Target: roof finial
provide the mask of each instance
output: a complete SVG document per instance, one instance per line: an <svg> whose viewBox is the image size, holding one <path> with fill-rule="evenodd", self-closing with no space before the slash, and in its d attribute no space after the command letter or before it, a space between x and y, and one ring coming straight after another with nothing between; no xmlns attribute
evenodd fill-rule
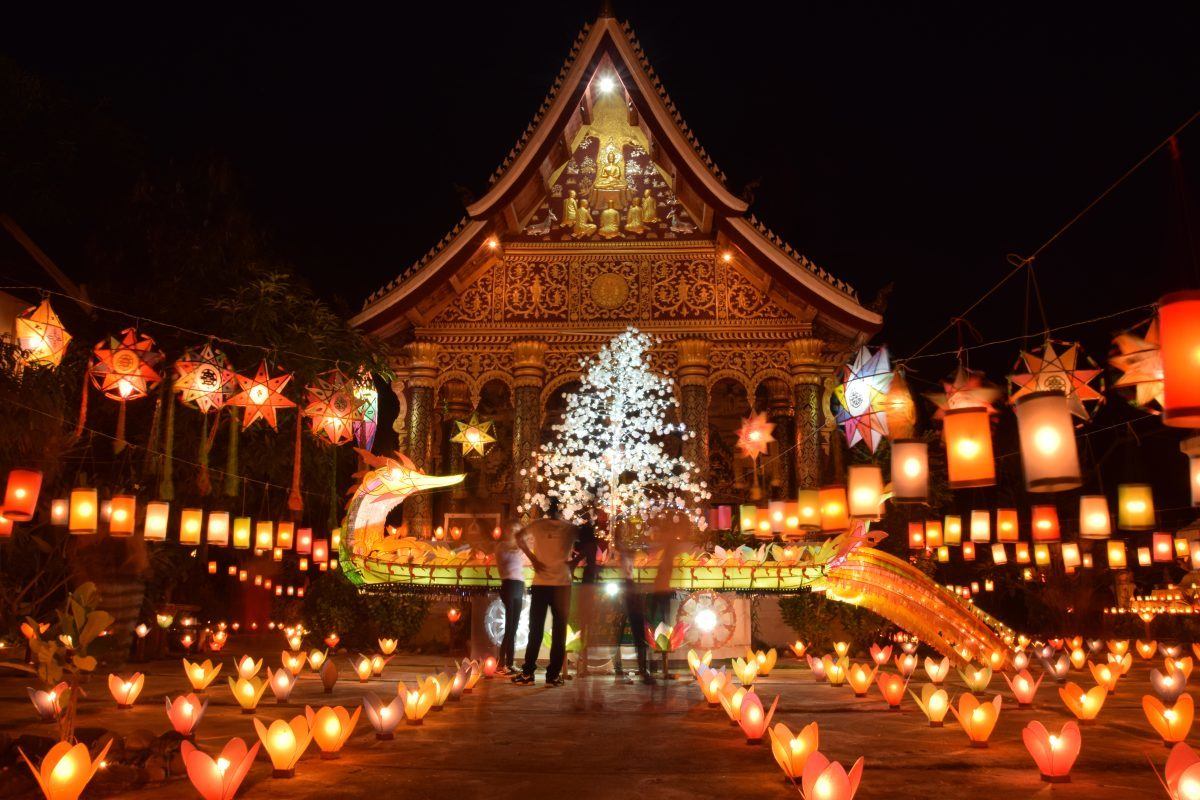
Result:
<svg viewBox="0 0 1200 800"><path fill-rule="evenodd" d="M610 19L615 18L615 13L613 7L612 0L602 0L599 15L599 19Z"/></svg>

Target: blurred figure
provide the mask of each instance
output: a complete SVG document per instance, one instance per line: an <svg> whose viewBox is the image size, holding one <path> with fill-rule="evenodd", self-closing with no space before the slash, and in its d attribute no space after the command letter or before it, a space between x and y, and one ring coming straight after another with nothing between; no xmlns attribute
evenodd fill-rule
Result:
<svg viewBox="0 0 1200 800"><path fill-rule="evenodd" d="M497 673L503 675L514 674L515 643L526 591L524 573L527 560L516 540L516 529L510 527L499 542L496 551L496 559L501 577L500 597L505 613L505 629L498 657L499 665Z"/></svg>
<svg viewBox="0 0 1200 800"><path fill-rule="evenodd" d="M535 573L530 595L529 639L521 674L513 678L513 684L532 686L545 627L546 612L549 608L552 615L550 658L545 677L546 686L560 686L564 683L561 673L565 658L567 623L570 610L572 577L570 561L579 533L577 528L561 519L557 497L550 496L544 517L525 526L517 535L517 543L532 564Z"/></svg>
<svg viewBox="0 0 1200 800"><path fill-rule="evenodd" d="M600 543L597 533L595 521L590 517L578 527L578 534L572 568L582 563L584 567L581 583L578 589L577 602L577 616L581 638L581 645L577 675L582 676L587 674L588 668L589 649L594 639L594 627L596 611L596 599L597 582L600 571L599 559Z"/></svg>
<svg viewBox="0 0 1200 800"><path fill-rule="evenodd" d="M624 670L620 663L621 658L620 649L624 628L628 624L635 649L637 666L636 673L645 684L652 684L656 682L648 667L648 644L645 637L646 618L645 613L645 595L634 579L634 562L636 555L636 549L631 539L627 523L617 526L614 543L618 550L623 579L623 597L625 616L617 630L615 664L624 682L631 683L633 679Z"/></svg>
<svg viewBox="0 0 1200 800"><path fill-rule="evenodd" d="M649 530L653 548L660 552L654 585L647 604L646 615L652 628L661 623L670 626L674 624L671 609L676 591L670 587L670 582L673 566L677 556L690 546L695 531L688 517L665 512L649 522ZM644 623L640 638L645 638ZM663 671L666 679L666 666L664 662Z"/></svg>

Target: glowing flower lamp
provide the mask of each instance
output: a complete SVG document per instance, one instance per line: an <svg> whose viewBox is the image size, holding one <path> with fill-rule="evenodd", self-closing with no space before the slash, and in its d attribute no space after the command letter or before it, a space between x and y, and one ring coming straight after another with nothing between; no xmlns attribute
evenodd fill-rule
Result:
<svg viewBox="0 0 1200 800"><path fill-rule="evenodd" d="M805 765L812 754L817 751L819 744L819 728L815 721L806 726L795 736L784 723L778 723L770 729L770 735L773 756L789 780L794 782L802 776Z"/></svg>
<svg viewBox="0 0 1200 800"><path fill-rule="evenodd" d="M353 668L358 677L360 683L365 683L371 678L373 672L371 658L360 654L357 659L353 662Z"/></svg>
<svg viewBox="0 0 1200 800"><path fill-rule="evenodd" d="M839 641L833 643L834 650L838 657L839 658L844 658L848 653L850 646L848 642L843 641Z"/></svg>
<svg viewBox="0 0 1200 800"><path fill-rule="evenodd" d="M998 695L988 702L981 702L975 698L973 694L965 693L959 697L958 707L951 706L951 710L968 736L972 747L985 748L998 719L1003 699Z"/></svg>
<svg viewBox="0 0 1200 800"><path fill-rule="evenodd" d="M1181 694L1172 707L1167 707L1162 701L1150 695L1144 695L1142 702L1143 710L1151 725L1163 740L1164 745L1169 746L1184 740L1189 732L1194 718L1194 702L1190 694Z"/></svg>
<svg viewBox="0 0 1200 800"><path fill-rule="evenodd" d="M852 689L856 697L865 697L867 692L874 682L876 672L878 667L868 669L865 665L856 663L851 665L847 673L847 681Z"/></svg>
<svg viewBox="0 0 1200 800"><path fill-rule="evenodd" d="M413 725L420 725L432 705L434 695L426 688L417 687L412 690L408 690L403 682L399 683L398 695L403 698L403 705L405 717L408 724Z"/></svg>
<svg viewBox="0 0 1200 800"><path fill-rule="evenodd" d="M1069 774L1079 754L1081 746L1081 738L1078 726L1074 721L1068 721L1057 735L1050 734L1042 724L1036 720L1029 723L1022 731L1022 739L1039 770L1043 781L1051 783L1070 782Z"/></svg>
<svg viewBox="0 0 1200 800"><path fill-rule="evenodd" d="M741 710L741 704L747 694L747 690L743 687L735 687L731 685L727 685L723 690L720 696L720 703L730 720L731 725L738 726Z"/></svg>
<svg viewBox="0 0 1200 800"><path fill-rule="evenodd" d="M861 756L854 764L848 773L839 762L830 762L821 752L814 752L806 762L801 781L803 796L815 800L852 800L860 783L864 764L864 760Z"/></svg>
<svg viewBox="0 0 1200 800"><path fill-rule="evenodd" d="M66 741L58 742L47 752L38 769L19 748L17 749L33 774L46 800L77 800L104 761L112 742L111 737L96 758L92 760L88 747L82 743L72 744Z"/></svg>
<svg viewBox="0 0 1200 800"><path fill-rule="evenodd" d="M906 678L910 678L919 663L916 655L912 653L904 653L896 657L895 662L899 674Z"/></svg>
<svg viewBox="0 0 1200 800"><path fill-rule="evenodd" d="M132 707L144 686L144 674L135 671L127 680L116 674L110 674L108 680L108 687L119 709L127 709Z"/></svg>
<svg viewBox="0 0 1200 800"><path fill-rule="evenodd" d="M993 671L986 665L974 668L969 665L965 670L959 670L960 676L970 692L977 694L985 692L993 676Z"/></svg>
<svg viewBox="0 0 1200 800"><path fill-rule="evenodd" d="M1119 669L1115 669L1108 664L1097 664L1089 662L1089 667L1092 675L1097 684L1104 686L1108 694L1115 694L1116 687L1121 674Z"/></svg>
<svg viewBox="0 0 1200 800"><path fill-rule="evenodd" d="M1073 682L1069 682L1059 689L1060 697L1071 712L1081 721L1087 721L1094 720L1103 706L1108 692L1104 685L1098 685L1085 692L1082 688Z"/></svg>
<svg viewBox="0 0 1200 800"><path fill-rule="evenodd" d="M169 697L164 697L164 702L166 714L175 732L186 738L193 738L195 729L203 717L208 705L208 697L202 701L194 694L178 695L173 702Z"/></svg>
<svg viewBox="0 0 1200 800"><path fill-rule="evenodd" d="M1150 680L1156 695L1165 703L1174 703L1187 689L1187 679L1179 672L1172 672L1169 668L1165 674L1155 670L1150 670Z"/></svg>
<svg viewBox="0 0 1200 800"><path fill-rule="evenodd" d="M825 663L824 659L818 658L814 658L811 654L806 656L809 667L815 681L819 683L826 680L826 676Z"/></svg>
<svg viewBox="0 0 1200 800"><path fill-rule="evenodd" d="M254 723L257 734L272 763L273 769L272 778L294 778L296 764L312 741L312 734L306 716L295 716L290 721L274 720L268 728L255 716Z"/></svg>
<svg viewBox="0 0 1200 800"><path fill-rule="evenodd" d="M1145 641L1137 640L1135 646L1136 651L1142 659L1147 660L1154 658L1158 648L1158 644L1156 640Z"/></svg>
<svg viewBox="0 0 1200 800"><path fill-rule="evenodd" d="M367 718L375 732L377 740L393 740L395 730L404 718L404 698L398 695L385 705L380 698L373 693L366 693L363 697L363 704L361 708L365 709Z"/></svg>
<svg viewBox="0 0 1200 800"><path fill-rule="evenodd" d="M252 765L260 747L257 741L249 750L241 738L233 738L227 742L215 760L188 741L182 742L180 751L189 779L203 800L233 800L244 779Z"/></svg>
<svg viewBox="0 0 1200 800"><path fill-rule="evenodd" d="M950 662L948 657L943 657L940 662L935 661L932 657L926 657L924 664L924 669L930 681L936 685L941 685L947 676L950 668Z"/></svg>
<svg viewBox="0 0 1200 800"><path fill-rule="evenodd" d="M61 713L63 700L69 690L68 683L62 682L46 691L27 688L27 693L41 720L47 722L56 720Z"/></svg>
<svg viewBox="0 0 1200 800"><path fill-rule="evenodd" d="M779 698L778 694L774 699L769 710L765 711L761 701L756 693L748 692L742 700L738 722L746 738L747 743L754 744L760 743L768 728L778 703Z"/></svg>
<svg viewBox="0 0 1200 800"><path fill-rule="evenodd" d="M398 644L398 640L391 638L382 638L378 640L379 649L381 653L386 656L392 655L396 649Z"/></svg>
<svg viewBox="0 0 1200 800"><path fill-rule="evenodd" d="M1012 657L1012 663L1014 670L1018 671L1025 670L1028 666L1030 659L1028 654L1023 650L1017 650Z"/></svg>
<svg viewBox="0 0 1200 800"><path fill-rule="evenodd" d="M248 679L255 677L261 669L263 661L260 659L256 661L246 654L237 662L236 666L239 678Z"/></svg>
<svg viewBox="0 0 1200 800"><path fill-rule="evenodd" d="M1110 652L1107 656L1108 663L1111 667L1115 668L1119 676L1123 677L1128 674L1132 667L1133 661L1131 652L1120 656Z"/></svg>
<svg viewBox="0 0 1200 800"><path fill-rule="evenodd" d="M758 665L758 674L763 677L769 676L777 662L778 655L775 647L765 651L760 650L752 654Z"/></svg>
<svg viewBox="0 0 1200 800"><path fill-rule="evenodd" d="M891 644L881 648L877 643L872 643L870 650L870 655L876 666L881 667L885 665L891 660L893 649Z"/></svg>
<svg viewBox="0 0 1200 800"><path fill-rule="evenodd" d="M944 719L950 707L948 693L943 689L938 688L930 684L925 684L919 697L915 692L910 692L918 706L926 716L929 721L930 727L943 727Z"/></svg>
<svg viewBox="0 0 1200 800"><path fill-rule="evenodd" d="M287 702L297 680L297 675L293 673L286 667L273 672L269 667L267 673L267 682L270 686L277 703L281 704Z"/></svg>
<svg viewBox="0 0 1200 800"><path fill-rule="evenodd" d="M881 694L887 703L890 710L899 710L902 699L908 683L902 676L881 672L877 675L877 684Z"/></svg>
<svg viewBox="0 0 1200 800"><path fill-rule="evenodd" d="M1027 669L1021 669L1011 678L1006 674L1002 673L1018 703L1018 708L1031 708L1037 691L1045 675L1038 676L1036 682Z"/></svg>
<svg viewBox="0 0 1200 800"><path fill-rule="evenodd" d="M828 685L834 687L840 687L845 683L847 675L845 660L834 661L830 656L825 656L823 660L825 663L825 675Z"/></svg>
<svg viewBox="0 0 1200 800"><path fill-rule="evenodd" d="M1189 677L1193 667L1193 660L1191 657L1177 658L1170 655L1166 660L1166 669L1172 674L1181 674L1186 681Z"/></svg>
<svg viewBox="0 0 1200 800"><path fill-rule="evenodd" d="M231 692L241 707L243 714L250 714L254 713L267 687L267 681L254 677L248 678L238 677L236 681L231 675L228 679Z"/></svg>
<svg viewBox="0 0 1200 800"><path fill-rule="evenodd" d="M334 759L355 728L361 712L361 707L356 708L351 715L343 706L324 706L314 712L310 706L306 706L305 712L309 728L313 738L321 752L321 759Z"/></svg>
<svg viewBox="0 0 1200 800"><path fill-rule="evenodd" d="M1070 652L1068 656L1072 667L1077 670L1081 670L1087 665L1087 652L1081 648L1075 648Z"/></svg>
<svg viewBox="0 0 1200 800"><path fill-rule="evenodd" d="M714 670L704 666L698 671L697 681L707 703L711 706L721 705L720 697L723 689L729 680L724 668Z"/></svg>
<svg viewBox="0 0 1200 800"><path fill-rule="evenodd" d="M183 666L185 673L194 691L203 692L217 676L222 668L222 664L218 662L215 666L208 659L201 663L192 663L183 658Z"/></svg>
<svg viewBox="0 0 1200 800"><path fill-rule="evenodd" d="M690 671L694 677L698 676L700 668L710 666L712 658L712 650L706 651L704 655L700 656L695 650L688 650L687 659Z"/></svg>
<svg viewBox="0 0 1200 800"><path fill-rule="evenodd" d="M758 675L758 665L757 660L753 659L746 660L739 658L732 659L731 668L735 676L740 684L747 687L752 686Z"/></svg>
<svg viewBox="0 0 1200 800"><path fill-rule="evenodd" d="M1172 748L1165 767L1163 780L1170 800L1197 800L1200 796L1200 758L1187 744L1179 743Z"/></svg>

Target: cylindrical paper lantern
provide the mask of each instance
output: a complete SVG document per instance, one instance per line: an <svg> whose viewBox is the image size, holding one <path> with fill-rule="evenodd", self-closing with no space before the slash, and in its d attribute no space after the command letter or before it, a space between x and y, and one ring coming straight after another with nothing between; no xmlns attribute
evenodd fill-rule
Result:
<svg viewBox="0 0 1200 800"><path fill-rule="evenodd" d="M1013 405L1019 429L1020 445L1027 487L1030 492L1057 492L1077 488L1082 484L1072 418L1066 395L1056 392L1037 392L1022 397Z"/></svg>
<svg viewBox="0 0 1200 800"><path fill-rule="evenodd" d="M1152 562L1152 557L1150 547L1138 547L1137 552L1138 562L1139 566L1151 566Z"/></svg>
<svg viewBox="0 0 1200 800"><path fill-rule="evenodd" d="M318 564L327 563L329 558L328 544L327 540L319 539L313 541L313 547L312 558L313 562Z"/></svg>
<svg viewBox="0 0 1200 800"><path fill-rule="evenodd" d="M962 543L962 556L964 561L975 561L975 546L973 542L968 541Z"/></svg>
<svg viewBox="0 0 1200 800"><path fill-rule="evenodd" d="M1045 542L1058 541L1062 539L1056 506L1044 505L1034 505L1031 510L1032 524L1032 541L1037 542Z"/></svg>
<svg viewBox="0 0 1200 800"><path fill-rule="evenodd" d="M11 521L23 522L32 519L36 506L42 482L42 475L41 471L22 469L13 469L9 473L3 506L4 516Z"/></svg>
<svg viewBox="0 0 1200 800"><path fill-rule="evenodd" d="M1125 543L1119 540L1109 540L1107 543L1107 550L1108 564L1111 569L1123 569L1127 567Z"/></svg>
<svg viewBox="0 0 1200 800"><path fill-rule="evenodd" d="M1017 563L1022 564L1028 564L1030 561L1030 550L1028 542L1019 541L1015 543L1015 554Z"/></svg>
<svg viewBox="0 0 1200 800"><path fill-rule="evenodd" d="M66 526L69 519L69 501L65 498L60 498L52 501L51 506L51 523L56 526Z"/></svg>
<svg viewBox="0 0 1200 800"><path fill-rule="evenodd" d="M740 530L743 534L752 535L755 531L757 527L758 517L758 508L754 505L744 504L740 506L739 520L740 518ZM311 531L305 542L305 538L306 528L300 531L301 540L297 547L297 553L308 553L311 549Z"/></svg>
<svg viewBox="0 0 1200 800"><path fill-rule="evenodd" d="M972 510L970 518L970 538L972 542L979 543L986 543L990 541L991 537L991 525L990 512L986 510Z"/></svg>
<svg viewBox="0 0 1200 800"><path fill-rule="evenodd" d="M945 546L936 547L937 560L941 563L949 563L949 548Z"/></svg>
<svg viewBox="0 0 1200 800"><path fill-rule="evenodd" d="M784 501L768 501L767 516L770 522L770 530L774 533L782 533L785 527L786 517L786 505Z"/></svg>
<svg viewBox="0 0 1200 800"><path fill-rule="evenodd" d="M195 545L200 543L203 526L203 510L194 508L186 508L181 511L180 526L180 545Z"/></svg>
<svg viewBox="0 0 1200 800"><path fill-rule="evenodd" d="M1189 546L1189 541L1184 537L1180 537L1176 536L1174 542L1175 554L1177 558L1184 558L1188 557L1190 551Z"/></svg>
<svg viewBox="0 0 1200 800"><path fill-rule="evenodd" d="M893 441L891 455L891 475L893 490L893 501L900 503L917 503L926 501L928 497L928 446L925 441L914 439L898 439Z"/></svg>
<svg viewBox="0 0 1200 800"><path fill-rule="evenodd" d="M1158 329L1161 352L1163 378L1164 424L1175 427L1200 428L1200 290L1174 292L1159 300Z"/></svg>
<svg viewBox="0 0 1200 800"><path fill-rule="evenodd" d="M943 538L946 545L958 545L962 543L962 521L960 516L956 515L947 515L944 520L943 533Z"/></svg>
<svg viewBox="0 0 1200 800"><path fill-rule="evenodd" d="M1014 542L1018 541L1019 535L1019 524L1017 510L1009 508L997 509L996 516L997 541L1004 542Z"/></svg>
<svg viewBox="0 0 1200 800"><path fill-rule="evenodd" d="M1200 541L1192 541L1190 544L1190 550L1191 568L1194 570L1200 569Z"/></svg>
<svg viewBox="0 0 1200 800"><path fill-rule="evenodd" d="M943 436L945 441L950 488L955 489L988 486L995 484L995 468L992 447L990 420L988 410L984 408L965 408L946 411L943 420Z"/></svg>
<svg viewBox="0 0 1200 800"><path fill-rule="evenodd" d="M69 524L69 531L74 534L86 534L96 532L99 509L97 490L81 488L72 490L70 497Z"/></svg>
<svg viewBox="0 0 1200 800"><path fill-rule="evenodd" d="M311 553L312 543L312 531L308 528L302 528L297 532L296 541L296 553L303 555L307 555Z"/></svg>
<svg viewBox="0 0 1200 800"><path fill-rule="evenodd" d="M883 487L882 471L877 465L854 465L848 469L850 515L856 519L876 520L880 518Z"/></svg>
<svg viewBox="0 0 1200 800"><path fill-rule="evenodd" d="M251 518L247 517L236 517L233 522L233 546L237 549L249 549L251 542Z"/></svg>
<svg viewBox="0 0 1200 800"><path fill-rule="evenodd" d="M207 532L207 543L211 546L227 546L229 541L230 521L230 516L228 512L220 511L216 511L209 514Z"/></svg>
<svg viewBox="0 0 1200 800"><path fill-rule="evenodd" d="M909 548L913 550L920 550L925 548L925 534L924 523L917 521L910 521L908 524L908 536Z"/></svg>
<svg viewBox="0 0 1200 800"><path fill-rule="evenodd" d="M1081 556L1081 567L1084 569L1091 569L1093 566L1093 557L1091 553L1083 553Z"/></svg>
<svg viewBox="0 0 1200 800"><path fill-rule="evenodd" d="M815 489L799 489L798 494L798 512L801 530L819 530L821 526L820 522L821 516L820 491Z"/></svg>
<svg viewBox="0 0 1200 800"><path fill-rule="evenodd" d="M1156 526L1156 519L1151 485L1145 484L1119 484L1118 489L1118 527L1123 530L1153 530Z"/></svg>
<svg viewBox="0 0 1200 800"><path fill-rule="evenodd" d="M927 520L925 523L925 542L927 547L939 547L944 545L943 536L942 524L940 520Z"/></svg>
<svg viewBox="0 0 1200 800"><path fill-rule="evenodd" d="M294 534L294 523L287 521L283 521L278 524L276 531L276 546L289 551L293 546Z"/></svg>
<svg viewBox="0 0 1200 800"><path fill-rule="evenodd" d="M109 519L109 534L115 536L131 536L134 532L136 517L136 500L133 496L125 495L113 497Z"/></svg>
<svg viewBox="0 0 1200 800"><path fill-rule="evenodd" d="M784 535L790 538L795 538L801 536L801 532L798 503L785 503ZM334 534L339 532L335 530L331 534L330 546L332 550L337 550L340 544L340 535L335 537Z"/></svg>
<svg viewBox="0 0 1200 800"><path fill-rule="evenodd" d="M1108 539L1111 534L1111 522L1107 499L1102 495L1082 495L1080 499L1080 537L1091 539Z"/></svg>
<svg viewBox="0 0 1200 800"><path fill-rule="evenodd" d="M255 549L264 551L271 550L274 545L274 526L272 522L268 520L261 520L256 523L255 532Z"/></svg>
<svg viewBox="0 0 1200 800"><path fill-rule="evenodd" d="M1080 552L1078 544L1070 542L1062 544L1062 557L1064 566L1068 571L1077 568L1080 564Z"/></svg>
<svg viewBox="0 0 1200 800"><path fill-rule="evenodd" d="M11 536L13 531L14 523L12 520L0 513L0 538L6 538Z"/></svg>
<svg viewBox="0 0 1200 800"><path fill-rule="evenodd" d="M1155 532L1152 537L1152 544L1153 560L1156 562L1170 562L1175 559L1174 548L1171 533Z"/></svg>
<svg viewBox="0 0 1200 800"><path fill-rule="evenodd" d="M850 521L847 503L845 487L837 485L820 488L821 530L827 532L836 532L845 530L850 527Z"/></svg>
<svg viewBox="0 0 1200 800"><path fill-rule="evenodd" d="M1200 456L1191 456L1189 459L1189 478L1191 493L1191 501L1193 506L1200 506Z"/></svg>
<svg viewBox="0 0 1200 800"><path fill-rule="evenodd" d="M144 539L148 541L165 541L169 522L170 503L165 501L153 501L147 503L143 531Z"/></svg>
<svg viewBox="0 0 1200 800"><path fill-rule="evenodd" d="M993 561L996 565L1003 565L1007 563L1007 554L1004 544L996 543L991 546Z"/></svg>
<svg viewBox="0 0 1200 800"><path fill-rule="evenodd" d="M1039 566L1045 566L1050 564L1050 556L1049 545L1040 543L1034 545L1033 551L1035 564Z"/></svg>
<svg viewBox="0 0 1200 800"><path fill-rule="evenodd" d="M284 552L282 547L274 547L273 550L273 560L280 563L283 559Z"/></svg>

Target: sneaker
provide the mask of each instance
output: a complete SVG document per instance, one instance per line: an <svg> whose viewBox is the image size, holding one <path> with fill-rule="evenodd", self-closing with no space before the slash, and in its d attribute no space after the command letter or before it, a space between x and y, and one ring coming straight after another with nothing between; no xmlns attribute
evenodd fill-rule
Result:
<svg viewBox="0 0 1200 800"><path fill-rule="evenodd" d="M496 670L495 674L499 676L505 677L517 674L513 668L505 666L501 666Z"/></svg>
<svg viewBox="0 0 1200 800"><path fill-rule="evenodd" d="M516 685L534 685L534 676L522 673L511 679L511 682Z"/></svg>
<svg viewBox="0 0 1200 800"><path fill-rule="evenodd" d="M564 677L561 675L551 679L547 678L544 684L549 687L555 687L562 686L566 683ZM532 677L529 681L532 682Z"/></svg>
<svg viewBox="0 0 1200 800"><path fill-rule="evenodd" d="M643 671L638 674L644 685L654 685L658 682L652 674L647 671Z"/></svg>

